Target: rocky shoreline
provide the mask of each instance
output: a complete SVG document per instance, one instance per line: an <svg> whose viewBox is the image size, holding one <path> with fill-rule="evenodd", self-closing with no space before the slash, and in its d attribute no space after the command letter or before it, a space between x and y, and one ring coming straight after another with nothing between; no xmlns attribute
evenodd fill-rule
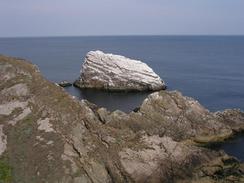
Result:
<svg viewBox="0 0 244 183"><path fill-rule="evenodd" d="M119 110L111 112L104 108L100 108L86 100L79 101L68 94L60 87L44 79L40 73L37 67L23 60L0 55L0 182L20 182L31 183L35 182L64 183L75 183L86 182L90 183L111 182L188 182L225 182L229 183L236 182L244 182L244 165L234 158L229 156L224 151L216 151L203 147L209 144L223 141L244 130L244 112L237 110L226 110L222 112L211 113L195 100L184 96L179 91L158 91L149 95L138 109L130 113L125 113Z"/></svg>

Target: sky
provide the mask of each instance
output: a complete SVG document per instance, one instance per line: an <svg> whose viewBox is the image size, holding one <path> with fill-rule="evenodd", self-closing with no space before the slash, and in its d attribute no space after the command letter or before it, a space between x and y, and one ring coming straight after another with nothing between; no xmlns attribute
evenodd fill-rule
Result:
<svg viewBox="0 0 244 183"><path fill-rule="evenodd" d="M22 37L45 36L76 36L99 35L244 35L244 0L0 0L0 37Z"/></svg>

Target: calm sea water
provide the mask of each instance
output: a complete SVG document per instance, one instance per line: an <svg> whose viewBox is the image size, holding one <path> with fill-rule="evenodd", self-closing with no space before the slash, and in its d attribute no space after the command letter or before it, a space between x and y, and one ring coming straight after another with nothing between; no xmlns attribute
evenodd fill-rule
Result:
<svg viewBox="0 0 244 183"><path fill-rule="evenodd" d="M206 107L212 111L222 110L226 108L239 108L244 110L244 36L127 36L115 37L111 36L109 37L59 37L37 38L0 38L0 54L21 57L29 60L38 65L41 71L48 80L55 82L59 82L63 80L73 81L78 78L83 59L88 51L93 50L100 50L111 53L123 55L132 58L141 60L145 62L154 69L168 85L169 90L179 90L185 95L193 97ZM70 93L80 98L85 98L98 105L106 107L111 110L119 109L128 112L139 106L148 93L113 93L101 92L90 90L81 90L71 87L66 89ZM244 153L238 154L232 143L227 143L223 148L228 152L244 160ZM241 137L238 144L244 145L244 141Z"/></svg>

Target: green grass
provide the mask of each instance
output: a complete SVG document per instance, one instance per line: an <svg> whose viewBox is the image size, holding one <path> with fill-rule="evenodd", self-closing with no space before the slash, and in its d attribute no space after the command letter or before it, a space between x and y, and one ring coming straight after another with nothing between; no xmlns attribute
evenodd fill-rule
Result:
<svg viewBox="0 0 244 183"><path fill-rule="evenodd" d="M1 160L0 158L0 183L10 183L12 179L11 172L11 168L5 160Z"/></svg>

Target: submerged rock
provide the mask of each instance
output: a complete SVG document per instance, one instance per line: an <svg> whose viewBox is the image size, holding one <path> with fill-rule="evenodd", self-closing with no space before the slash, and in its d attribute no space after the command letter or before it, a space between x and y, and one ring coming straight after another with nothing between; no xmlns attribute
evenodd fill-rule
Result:
<svg viewBox="0 0 244 183"><path fill-rule="evenodd" d="M76 183L85 182L101 183L146 182L150 183L169 182L242 182L244 178L243 165L237 160L227 155L223 152L216 152L198 145L209 143L228 138L238 129L240 131L244 124L243 112L235 110L228 110L224 112L212 113L207 110L196 101L177 92L162 91L151 94L136 111L128 114L118 111L110 112L104 108L100 108L87 101L78 101L68 94L61 88L43 78L35 66L22 60L0 56L0 182L27 183L39 182L54 183Z"/></svg>
<svg viewBox="0 0 244 183"><path fill-rule="evenodd" d="M150 90L152 91L166 89L166 85L156 73L146 64L140 61L127 58L123 56L110 54L106 54L100 51L91 51L86 55L85 60L82 66L80 78L75 82L75 86L82 88L92 88L108 90L129 91L134 91L132 90L139 91Z"/></svg>

